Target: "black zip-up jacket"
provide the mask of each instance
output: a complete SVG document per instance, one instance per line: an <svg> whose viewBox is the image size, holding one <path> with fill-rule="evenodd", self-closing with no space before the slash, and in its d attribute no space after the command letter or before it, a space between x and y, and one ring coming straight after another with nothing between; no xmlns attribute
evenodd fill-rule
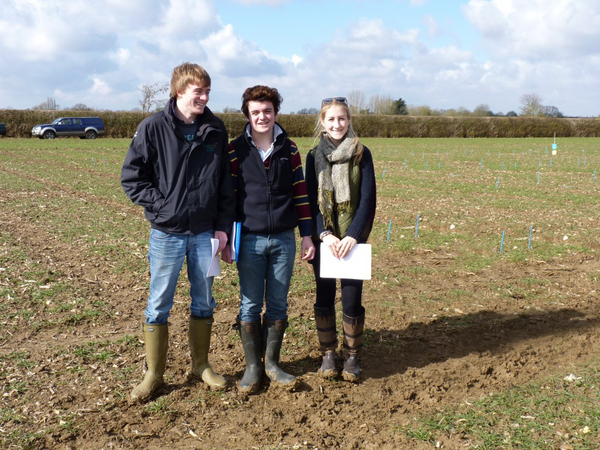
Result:
<svg viewBox="0 0 600 450"><path fill-rule="evenodd" d="M152 227L165 232L198 234L210 230L229 232L235 216L235 198L229 169L227 132L222 121L207 108L201 116L196 140L187 142L177 129L173 115L171 99L163 111L153 114L141 122L131 143L122 168L121 183L125 192L134 203L145 207L145 215Z"/></svg>
<svg viewBox="0 0 600 450"><path fill-rule="evenodd" d="M287 136L286 132L278 125L283 131L276 138L272 152L267 160L268 170L258 151L252 143L246 132L230 143L230 155L231 167L237 198L237 220L242 222L242 233L271 234L292 230L299 225L301 236L309 236L311 232L310 210L303 177L301 160L296 146ZM299 217L299 211L303 215Z"/></svg>

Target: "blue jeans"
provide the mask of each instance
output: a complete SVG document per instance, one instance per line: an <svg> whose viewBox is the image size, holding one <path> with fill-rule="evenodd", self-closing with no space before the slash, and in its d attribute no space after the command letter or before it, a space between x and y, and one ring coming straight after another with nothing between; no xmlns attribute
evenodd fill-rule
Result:
<svg viewBox="0 0 600 450"><path fill-rule="evenodd" d="M266 299L265 319L272 321L286 319L288 306L287 296L289 291L296 251L295 233L293 229L288 231L271 235L243 234L241 238L239 255L237 265L239 275L241 296L240 319L247 322L260 321L263 303Z"/></svg>
<svg viewBox="0 0 600 450"><path fill-rule="evenodd" d="M187 257L188 278L191 285L190 293L191 299L190 311L193 316L200 317L208 317L212 316L216 303L212 295L213 277L206 277L212 256L211 239L215 233L211 230L197 235L167 233L151 228L148 257L150 265L150 292L145 312L147 324L167 324L173 304L177 281L185 258Z"/></svg>

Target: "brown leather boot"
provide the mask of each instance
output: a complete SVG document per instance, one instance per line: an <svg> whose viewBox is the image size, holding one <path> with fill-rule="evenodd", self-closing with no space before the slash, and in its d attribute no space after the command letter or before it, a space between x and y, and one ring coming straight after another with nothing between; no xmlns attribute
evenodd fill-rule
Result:
<svg viewBox="0 0 600 450"><path fill-rule="evenodd" d="M358 355L362 346L362 342L364 326L364 312L362 316L356 317L350 317L344 314L343 319L343 324L344 340L343 345L344 349L345 359L342 375L346 381L355 382L359 382L361 374Z"/></svg>
<svg viewBox="0 0 600 450"><path fill-rule="evenodd" d="M323 356L322 363L317 373L324 378L330 378L339 376L339 372L336 366L336 351L338 343L336 327L335 306L323 308L314 306L314 308L317 331L321 352Z"/></svg>

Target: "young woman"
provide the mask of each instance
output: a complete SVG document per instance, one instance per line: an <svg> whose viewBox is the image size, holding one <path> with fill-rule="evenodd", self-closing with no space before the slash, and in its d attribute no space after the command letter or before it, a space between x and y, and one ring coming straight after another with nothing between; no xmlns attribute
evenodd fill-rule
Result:
<svg viewBox="0 0 600 450"><path fill-rule="evenodd" d="M316 281L316 301L314 308L320 348L323 356L319 374L324 377L336 377L339 373L336 364L337 339L335 305L336 279L320 278L320 241L336 258L343 258L359 243L365 243L373 225L376 203L376 188L372 156L369 150L359 142L352 128L350 111L345 97L323 99L316 129L319 144L308 153L306 160L306 181L313 220L313 239L316 248L315 257L312 262ZM362 346L365 312L362 302L362 280L341 279L341 300L343 312L343 336L344 362L342 375L345 380L356 382L360 379L359 352Z"/></svg>

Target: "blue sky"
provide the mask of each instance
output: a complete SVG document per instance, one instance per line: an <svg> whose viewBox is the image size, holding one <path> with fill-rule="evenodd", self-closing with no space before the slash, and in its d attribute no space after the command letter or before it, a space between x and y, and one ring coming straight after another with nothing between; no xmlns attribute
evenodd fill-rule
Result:
<svg viewBox="0 0 600 450"><path fill-rule="evenodd" d="M484 103L494 112L519 111L523 94L537 94L545 105L555 106L566 115L596 116L600 115L600 5L598 0L343 0L104 0L69 2L54 0L5 0L0 11L0 108L28 109L53 96L62 108L82 103L97 109L130 110L139 106L141 85L168 82L172 68L185 60L200 63L210 72L213 82L209 107L216 111L239 107L242 91L250 85L265 84L279 88L284 98L282 113L319 106L320 98L360 91L367 101L375 95L404 99L409 105L426 105L436 109L465 108L471 110Z"/></svg>

